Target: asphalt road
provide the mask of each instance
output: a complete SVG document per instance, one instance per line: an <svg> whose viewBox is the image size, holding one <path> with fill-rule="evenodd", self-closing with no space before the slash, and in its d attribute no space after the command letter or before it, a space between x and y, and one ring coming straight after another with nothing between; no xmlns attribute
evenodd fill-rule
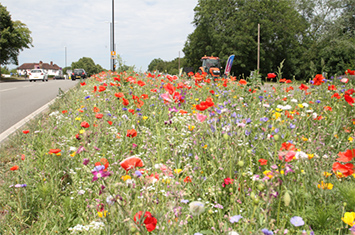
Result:
<svg viewBox="0 0 355 235"><path fill-rule="evenodd" d="M76 85L78 81L64 80L50 80L47 82L38 81L34 82L24 81L0 82L0 134L35 111L55 98L59 93L59 88L64 91L66 91Z"/></svg>

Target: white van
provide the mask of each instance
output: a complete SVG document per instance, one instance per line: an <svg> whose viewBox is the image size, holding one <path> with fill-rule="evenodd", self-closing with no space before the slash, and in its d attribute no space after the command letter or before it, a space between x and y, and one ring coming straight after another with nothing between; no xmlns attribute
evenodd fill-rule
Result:
<svg viewBox="0 0 355 235"><path fill-rule="evenodd" d="M30 82L38 80L42 80L44 83L44 81L48 81L48 74L42 69L33 69L29 74L29 80Z"/></svg>

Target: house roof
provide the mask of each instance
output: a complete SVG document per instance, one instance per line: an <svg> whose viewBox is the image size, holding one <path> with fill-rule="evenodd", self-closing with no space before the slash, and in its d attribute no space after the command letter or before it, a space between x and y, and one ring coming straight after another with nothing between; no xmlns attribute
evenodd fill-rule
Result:
<svg viewBox="0 0 355 235"><path fill-rule="evenodd" d="M43 69L52 70L60 70L60 67L52 62L51 63L51 64L46 63L42 63L42 61L38 62L40 63L25 63L18 67L17 69L20 70L29 69L33 69L38 67Z"/></svg>

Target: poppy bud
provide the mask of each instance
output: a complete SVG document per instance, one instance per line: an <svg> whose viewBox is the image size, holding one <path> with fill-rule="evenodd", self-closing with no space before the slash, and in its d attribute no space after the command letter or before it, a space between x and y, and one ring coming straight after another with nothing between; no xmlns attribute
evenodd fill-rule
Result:
<svg viewBox="0 0 355 235"><path fill-rule="evenodd" d="M276 134L276 135L273 136L276 141L278 141L280 137L280 136Z"/></svg>
<svg viewBox="0 0 355 235"><path fill-rule="evenodd" d="M283 198L285 205L285 206L289 206L290 202L291 202L291 198L289 193L286 191L286 193L285 193Z"/></svg>
<svg viewBox="0 0 355 235"><path fill-rule="evenodd" d="M245 166L244 165L244 161L238 161L238 163L237 164L241 167Z"/></svg>

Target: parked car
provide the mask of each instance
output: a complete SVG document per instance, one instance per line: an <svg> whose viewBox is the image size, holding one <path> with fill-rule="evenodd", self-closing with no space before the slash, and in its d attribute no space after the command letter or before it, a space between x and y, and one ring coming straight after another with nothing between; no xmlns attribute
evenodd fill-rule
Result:
<svg viewBox="0 0 355 235"><path fill-rule="evenodd" d="M42 69L33 69L29 74L29 80L30 82L38 80L42 80L44 83L44 81L48 81L48 74Z"/></svg>
<svg viewBox="0 0 355 235"><path fill-rule="evenodd" d="M74 82L77 79L83 79L87 78L87 74L85 70L83 69L74 69L74 70L71 75L71 78Z"/></svg>

